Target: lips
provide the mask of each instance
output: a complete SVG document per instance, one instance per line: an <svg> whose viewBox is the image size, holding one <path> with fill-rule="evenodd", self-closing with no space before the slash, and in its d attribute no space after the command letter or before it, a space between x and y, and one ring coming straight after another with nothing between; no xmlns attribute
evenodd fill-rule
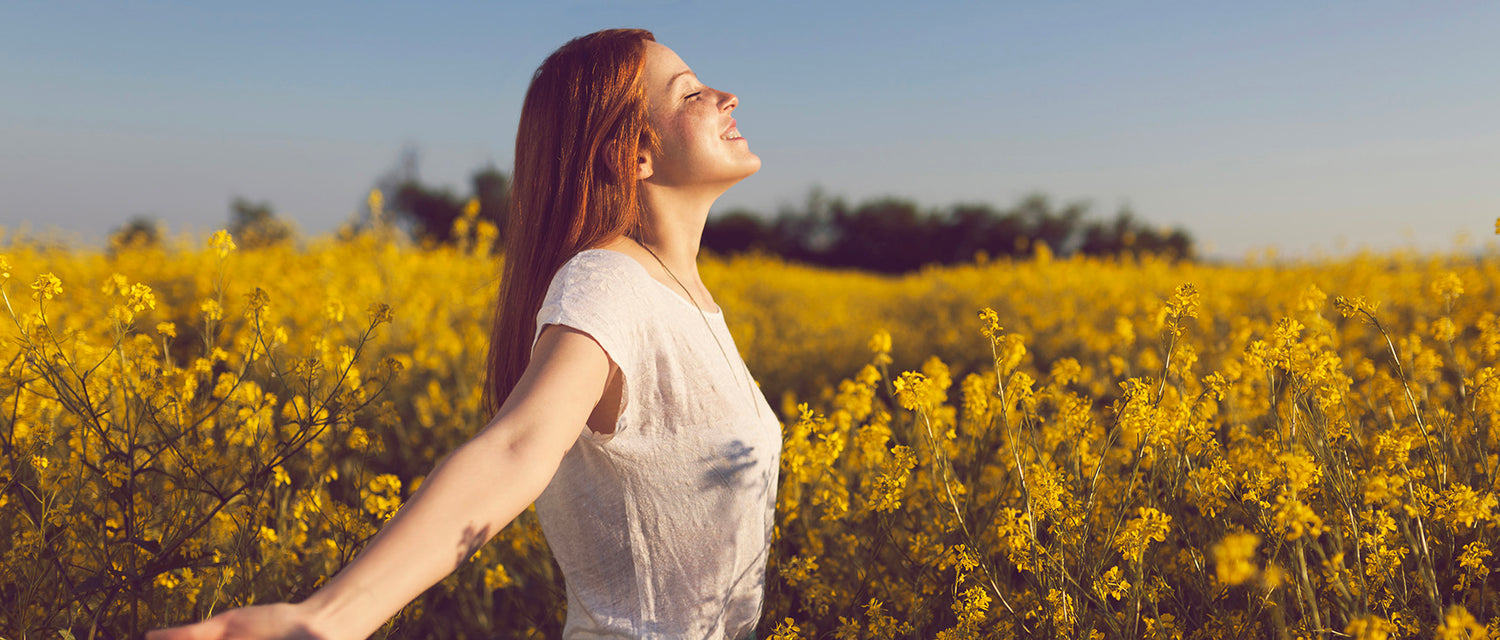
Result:
<svg viewBox="0 0 1500 640"><path fill-rule="evenodd" d="M721 136L722 139L729 140L734 140L743 139L743 138L738 131L736 121L731 119L730 125L726 131Z"/></svg>

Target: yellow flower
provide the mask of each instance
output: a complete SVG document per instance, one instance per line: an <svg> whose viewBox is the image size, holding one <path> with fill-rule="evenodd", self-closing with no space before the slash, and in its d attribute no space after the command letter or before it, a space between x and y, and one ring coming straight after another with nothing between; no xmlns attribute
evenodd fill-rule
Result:
<svg viewBox="0 0 1500 640"><path fill-rule="evenodd" d="M1220 582L1227 585L1239 585L1252 578L1259 571L1254 562L1256 548L1260 542L1259 537L1251 533L1236 533L1225 536L1213 549L1217 577Z"/></svg>
<svg viewBox="0 0 1500 640"><path fill-rule="evenodd" d="M1328 295L1314 284L1309 284L1300 296L1298 302L1298 310L1310 313L1315 313L1319 311L1326 302Z"/></svg>
<svg viewBox="0 0 1500 640"><path fill-rule="evenodd" d="M1116 317L1114 321L1114 335L1122 342L1127 345L1133 344L1136 338L1136 333L1133 324L1129 318L1123 317Z"/></svg>
<svg viewBox="0 0 1500 640"><path fill-rule="evenodd" d="M871 500L873 510L888 513L900 508L902 495L907 483L911 470L916 466L916 457L911 448L899 444L893 449L891 458L886 464L883 473L877 477L874 486L874 494Z"/></svg>
<svg viewBox="0 0 1500 640"><path fill-rule="evenodd" d="M1497 497L1492 493L1480 493L1462 483L1452 483L1443 493L1437 505L1436 515L1440 519L1456 527L1473 527L1476 521L1485 521L1493 519L1497 505Z"/></svg>
<svg viewBox="0 0 1500 640"><path fill-rule="evenodd" d="M216 299L209 298L200 302L199 309L208 321L216 321L222 319L223 313L222 308Z"/></svg>
<svg viewBox="0 0 1500 640"><path fill-rule="evenodd" d="M230 233L226 230L221 229L215 232L211 237L208 244L216 253L219 258L225 258L229 253L237 248Z"/></svg>
<svg viewBox="0 0 1500 640"><path fill-rule="evenodd" d="M374 325L391 322L393 318L391 307L384 303L377 302L369 305L367 312L371 323Z"/></svg>
<svg viewBox="0 0 1500 640"><path fill-rule="evenodd" d="M1323 520L1313 508L1305 502L1299 499L1291 498L1284 494L1277 497L1277 504L1274 516L1274 520L1284 533L1287 541L1296 540L1305 536L1317 537L1323 532L1324 528Z"/></svg>
<svg viewBox="0 0 1500 640"><path fill-rule="evenodd" d="M1464 569L1453 589L1457 592L1461 592L1470 588L1471 584L1482 584L1490 572L1486 559L1493 556L1484 541L1474 541L1464 547L1464 552L1459 559L1459 566Z"/></svg>
<svg viewBox="0 0 1500 640"><path fill-rule="evenodd" d="M892 358L890 354L892 347L891 335L886 330L878 330L871 338L868 344L868 348L874 353L873 364L877 367L883 367L892 363Z"/></svg>
<svg viewBox="0 0 1500 640"><path fill-rule="evenodd" d="M1060 386L1068 385L1081 380L1083 371L1081 366L1076 359L1070 357L1068 358L1061 358L1053 363L1051 371L1051 375L1053 379L1053 384Z"/></svg>
<svg viewBox="0 0 1500 640"><path fill-rule="evenodd" d="M331 322L335 323L339 323L343 321L345 316L345 308L342 302L336 299L330 298L325 302L324 309L324 317Z"/></svg>
<svg viewBox="0 0 1500 640"><path fill-rule="evenodd" d="M1397 628L1388 620L1376 615L1367 615L1353 620L1346 626L1345 633L1356 640L1387 640Z"/></svg>
<svg viewBox="0 0 1500 640"><path fill-rule="evenodd" d="M269 304L269 296L261 287L257 287L251 292L246 294L247 302L247 309L244 315L248 318L252 318L264 314Z"/></svg>
<svg viewBox="0 0 1500 640"><path fill-rule="evenodd" d="M384 201L383 192L379 189L372 189L368 195L367 199L367 203L371 211L372 217L379 219L382 213Z"/></svg>
<svg viewBox="0 0 1500 640"><path fill-rule="evenodd" d="M487 220L479 220L475 228L475 251L479 253L487 252L499 236L499 227Z"/></svg>
<svg viewBox="0 0 1500 640"><path fill-rule="evenodd" d="M62 290L62 283L52 272L41 274L30 287L34 290L33 299L40 301L53 299L56 296L61 294Z"/></svg>
<svg viewBox="0 0 1500 640"><path fill-rule="evenodd" d="M7 256L0 254L0 283L2 283L10 278L11 276L10 272L12 268Z"/></svg>
<svg viewBox="0 0 1500 640"><path fill-rule="evenodd" d="M795 587L811 581L815 576L818 569L818 565L816 557L805 555L799 555L792 558L787 565L780 570L782 577L791 585Z"/></svg>
<svg viewBox="0 0 1500 640"><path fill-rule="evenodd" d="M925 376L918 372L910 371L901 374L899 378L894 381L894 387L897 398L903 408L914 411L929 406L931 399L930 386Z"/></svg>
<svg viewBox="0 0 1500 640"><path fill-rule="evenodd" d="M1008 374L1018 367L1027 353L1027 349L1022 337L1015 334L1006 334L998 341L997 356L994 363L1002 374Z"/></svg>
<svg viewBox="0 0 1500 640"><path fill-rule="evenodd" d="M124 324L132 323L137 314L156 307L156 298L150 287L142 283L137 283L127 288L125 276L115 273L106 283L103 288L105 294L118 293L124 295L126 299L123 303L112 307L109 315L114 319Z"/></svg>
<svg viewBox="0 0 1500 640"><path fill-rule="evenodd" d="M180 584L180 580L174 575L170 573L162 573L157 576L154 581L156 585L168 590L174 589Z"/></svg>
<svg viewBox="0 0 1500 640"><path fill-rule="evenodd" d="M1337 296L1335 299L1335 305L1342 316L1348 318L1360 313L1373 314L1378 308L1378 304L1373 305L1367 302L1363 297L1347 298L1343 296Z"/></svg>
<svg viewBox="0 0 1500 640"><path fill-rule="evenodd" d="M800 628L795 623L793 619L788 617L783 620L773 631L773 633L768 640L801 640Z"/></svg>
<svg viewBox="0 0 1500 640"><path fill-rule="evenodd" d="M1487 637L1487 630L1467 610L1464 606L1456 604L1450 607L1436 629L1437 633L1435 637L1441 640L1467 640Z"/></svg>
<svg viewBox="0 0 1500 640"><path fill-rule="evenodd" d="M128 280L123 274L115 273L107 278L101 288L101 292L106 295L112 295L127 290Z"/></svg>
<svg viewBox="0 0 1500 640"><path fill-rule="evenodd" d="M1145 550L1152 541L1163 542L1170 528L1172 517L1154 508L1143 507L1138 509L1138 517L1127 522L1116 539L1115 546L1127 559L1138 562L1142 559Z"/></svg>
<svg viewBox="0 0 1500 640"><path fill-rule="evenodd" d="M984 335L992 340L1000 336L1003 330L999 320L998 313L992 308L986 307L979 312L979 316L982 324L982 330Z"/></svg>
<svg viewBox="0 0 1500 640"><path fill-rule="evenodd" d="M1457 334L1457 328L1449 317L1445 316L1437 319L1431 326L1430 331L1434 339L1440 342L1452 342Z"/></svg>
<svg viewBox="0 0 1500 640"><path fill-rule="evenodd" d="M1122 599L1129 592L1131 585L1123 576L1119 566L1114 566L1096 579L1093 585L1096 593L1102 598Z"/></svg>
<svg viewBox="0 0 1500 640"><path fill-rule="evenodd" d="M1184 283L1176 289L1172 300L1168 305L1168 312L1174 319L1191 318L1197 318L1197 311L1199 304L1200 296L1195 286L1190 283Z"/></svg>
<svg viewBox="0 0 1500 640"><path fill-rule="evenodd" d="M497 563L485 571L484 578L486 588L493 590L506 588L514 585L514 580L503 565Z"/></svg>
<svg viewBox="0 0 1500 640"><path fill-rule="evenodd" d="M1449 302L1456 298L1464 293L1464 289L1462 280L1456 272L1448 271L1436 280L1431 283L1430 289L1433 294Z"/></svg>
<svg viewBox="0 0 1500 640"><path fill-rule="evenodd" d="M381 520L385 520L395 513L402 503L400 498L401 482L399 478L393 474L380 474L361 490L364 506L367 511Z"/></svg>
<svg viewBox="0 0 1500 640"><path fill-rule="evenodd" d="M991 603L991 598L982 586L971 587L960 594L953 604L952 609L958 616L960 625L978 625L985 619L987 611Z"/></svg>

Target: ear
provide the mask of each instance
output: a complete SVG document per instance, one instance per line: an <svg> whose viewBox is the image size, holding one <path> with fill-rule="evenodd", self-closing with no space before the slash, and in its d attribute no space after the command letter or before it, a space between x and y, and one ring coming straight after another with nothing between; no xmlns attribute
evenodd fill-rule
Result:
<svg viewBox="0 0 1500 640"><path fill-rule="evenodd" d="M624 178L628 168L624 167L616 168L613 161L617 156L618 148L617 141L612 140L605 143L605 149L601 159L601 166L615 179ZM639 180L647 180L653 173L650 153L643 147L638 150L636 161L636 172Z"/></svg>
<svg viewBox="0 0 1500 640"><path fill-rule="evenodd" d="M637 162L639 179L643 181L648 179L652 176L654 172L651 155L648 150L643 147L638 150Z"/></svg>

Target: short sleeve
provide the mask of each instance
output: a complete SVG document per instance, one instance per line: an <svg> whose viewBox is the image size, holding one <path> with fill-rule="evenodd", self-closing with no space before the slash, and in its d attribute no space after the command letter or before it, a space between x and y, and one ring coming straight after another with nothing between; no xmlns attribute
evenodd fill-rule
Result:
<svg viewBox="0 0 1500 640"><path fill-rule="evenodd" d="M549 323L567 326L587 334L600 345L625 378L627 392L622 395L622 418L638 361L639 340L637 334L639 322L635 315L640 305L634 285L623 269L633 265L623 265L618 260L634 260L627 256L599 255L607 252L580 253L564 264L552 279L542 305L537 313L532 345L533 350L543 328Z"/></svg>

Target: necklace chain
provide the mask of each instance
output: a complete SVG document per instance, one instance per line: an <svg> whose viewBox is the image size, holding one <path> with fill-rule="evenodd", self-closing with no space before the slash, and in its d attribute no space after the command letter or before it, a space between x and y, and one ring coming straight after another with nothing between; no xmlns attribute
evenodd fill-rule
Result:
<svg viewBox="0 0 1500 640"><path fill-rule="evenodd" d="M642 242L638 243L651 254L662 267L665 272L679 285L695 308L699 311L700 315L719 349L726 363L730 368L731 372L739 377L727 355L727 351L723 346L708 320L706 314L687 288L665 264L657 254ZM745 374L747 386L752 391L751 401L757 412L757 417L760 416L759 402L755 401L753 384L747 368Z"/></svg>
<svg viewBox="0 0 1500 640"><path fill-rule="evenodd" d="M735 373L735 369L717 335L707 318L706 314L687 288L665 264L657 254L642 242L638 243L653 256L663 269L682 289L699 313L729 367L733 375ZM761 418L760 404L755 397L755 389L748 368L745 366L744 370L748 389L751 393L751 403L756 408L757 419ZM754 619L759 620L764 607L764 598L758 605ZM773 488L768 484L767 491L771 493L773 502L775 493Z"/></svg>

